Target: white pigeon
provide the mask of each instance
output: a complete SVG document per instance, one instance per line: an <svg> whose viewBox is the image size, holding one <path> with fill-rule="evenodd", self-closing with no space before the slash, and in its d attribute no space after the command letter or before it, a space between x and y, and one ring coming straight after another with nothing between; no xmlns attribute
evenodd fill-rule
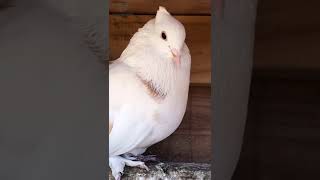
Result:
<svg viewBox="0 0 320 180"><path fill-rule="evenodd" d="M156 14L155 18L150 20L133 35L128 45L119 58L109 65L109 165L116 180L120 179L125 166L137 166L148 170L146 165L136 157L145 152L148 147L166 138L176 130L182 121L186 108L188 96L190 76L191 57L187 46L185 40L186 35L184 26L168 12L165 8L160 6Z"/></svg>

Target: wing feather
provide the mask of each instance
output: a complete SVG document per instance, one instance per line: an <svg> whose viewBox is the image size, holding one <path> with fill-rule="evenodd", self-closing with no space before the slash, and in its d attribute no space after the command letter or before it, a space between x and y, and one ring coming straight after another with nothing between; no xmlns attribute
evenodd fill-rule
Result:
<svg viewBox="0 0 320 180"><path fill-rule="evenodd" d="M152 124L148 120L147 113L143 112L141 109L133 107L127 104L122 107L120 111L114 115L114 121L112 130L109 136L109 156L114 156L123 154L137 148L142 148L141 146L145 141L149 137L152 135L153 128Z"/></svg>
<svg viewBox="0 0 320 180"><path fill-rule="evenodd" d="M109 126L112 125L112 128L109 134L109 156L120 155L140 147L152 138L153 126L154 126L150 120L152 117L153 110L150 99L132 70L120 61L116 61L111 65L109 65Z"/></svg>

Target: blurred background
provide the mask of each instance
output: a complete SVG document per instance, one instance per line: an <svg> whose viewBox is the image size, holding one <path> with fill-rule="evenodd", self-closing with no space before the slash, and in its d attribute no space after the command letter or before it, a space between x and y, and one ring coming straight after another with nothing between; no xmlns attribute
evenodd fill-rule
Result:
<svg viewBox="0 0 320 180"><path fill-rule="evenodd" d="M303 1L293 0L258 0L255 36L254 62L247 121L241 155L233 180L252 180L319 179L320 145L320 51L320 19L319 12L320 2L316 0Z"/></svg>

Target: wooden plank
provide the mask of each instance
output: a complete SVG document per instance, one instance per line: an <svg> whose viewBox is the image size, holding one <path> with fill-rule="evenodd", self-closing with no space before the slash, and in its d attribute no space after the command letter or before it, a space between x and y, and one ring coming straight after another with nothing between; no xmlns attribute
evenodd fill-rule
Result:
<svg viewBox="0 0 320 180"><path fill-rule="evenodd" d="M110 9L110 13L125 13L148 14L155 14L157 10L160 5L166 7L169 12L176 15L179 14L184 14L203 15L207 15L211 14L211 0L173 0L175 1L162 0L111 0Z"/></svg>
<svg viewBox="0 0 320 180"><path fill-rule="evenodd" d="M192 58L191 81L192 84L211 84L211 44L210 31L211 21L210 23L211 16L176 16L177 19L181 21L184 25L186 30L187 37L186 38L186 42L190 50ZM150 19L154 16L142 15L134 15L124 16L114 15L110 15L110 37L109 43L110 45L110 61L118 58L127 45L132 35Z"/></svg>
<svg viewBox="0 0 320 180"><path fill-rule="evenodd" d="M290 32L284 33L278 31L274 32L264 33L257 31L256 37L254 61L254 67L256 68L267 69L265 68L272 69L278 68L287 69L319 69L320 67L319 54L320 46L318 42L320 41L320 32L312 32L315 31L311 29L309 30L301 30L297 32L289 33Z"/></svg>
<svg viewBox="0 0 320 180"><path fill-rule="evenodd" d="M275 80L273 76L271 79L264 78L260 79L257 77L253 78L250 99L250 105L248 111L248 117L246 127L243 149L238 167L238 172L234 180L244 179L251 180L276 179L303 179L307 177L313 180L317 171L314 165L320 158L319 152L320 150L320 131L318 130L320 127L320 106L319 95L320 85L319 80L291 80L293 79Z"/></svg>
<svg viewBox="0 0 320 180"><path fill-rule="evenodd" d="M196 134L192 136L191 143L191 150L192 160L200 162L211 162L212 154L212 148L211 142L212 144L211 131L212 124L211 97L211 88L199 87L193 87L191 90L191 103L190 110L191 108L190 119L190 123L191 125L189 131L192 132L196 132ZM209 134L205 134L206 131Z"/></svg>
<svg viewBox="0 0 320 180"><path fill-rule="evenodd" d="M257 19L256 18L257 31L255 31L259 34L264 33L272 33L274 36L276 32L280 36L287 34L291 34L295 32L307 33L306 30L311 32L319 28L320 22L320 16L315 16L319 9L320 1L316 0L309 0L308 3L302 3L298 0L284 0L280 1L274 0L260 0L258 4ZM270 37L266 37L267 39ZM264 34L261 35L264 36Z"/></svg>
<svg viewBox="0 0 320 180"><path fill-rule="evenodd" d="M278 14L286 14L294 19L301 17L302 17L307 14L316 13L320 4L319 0L309 0L308 3L303 3L299 0L284 0L280 1L276 0L259 0L258 7L258 13L257 11L258 16L264 16L264 15L268 16L271 14L275 15ZM310 16L310 18L314 18L312 17ZM277 18L273 20L277 20Z"/></svg>
<svg viewBox="0 0 320 180"><path fill-rule="evenodd" d="M320 67L319 54L320 46L318 42L320 41L320 16L315 15L319 10L320 1L314 0L308 1L308 3L301 3L301 1L295 0L285 0L281 1L273 0L261 0L259 3L256 26L255 45L255 50L254 67L257 68L273 69L277 68L284 69L319 69Z"/></svg>
<svg viewBox="0 0 320 180"><path fill-rule="evenodd" d="M312 69L301 69L303 68L295 69L263 69L255 68L252 73L252 77L255 78L263 79L267 79L280 80L278 79L285 80L318 80L319 82L320 78L320 71L317 69L316 68Z"/></svg>

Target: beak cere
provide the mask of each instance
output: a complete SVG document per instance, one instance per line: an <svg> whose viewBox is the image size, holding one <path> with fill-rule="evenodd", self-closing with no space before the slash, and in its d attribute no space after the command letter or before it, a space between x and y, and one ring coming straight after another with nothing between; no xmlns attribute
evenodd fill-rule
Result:
<svg viewBox="0 0 320 180"><path fill-rule="evenodd" d="M173 48L172 50L171 48L171 52L173 56L173 59L176 64L176 65L180 65L180 53L177 49Z"/></svg>

